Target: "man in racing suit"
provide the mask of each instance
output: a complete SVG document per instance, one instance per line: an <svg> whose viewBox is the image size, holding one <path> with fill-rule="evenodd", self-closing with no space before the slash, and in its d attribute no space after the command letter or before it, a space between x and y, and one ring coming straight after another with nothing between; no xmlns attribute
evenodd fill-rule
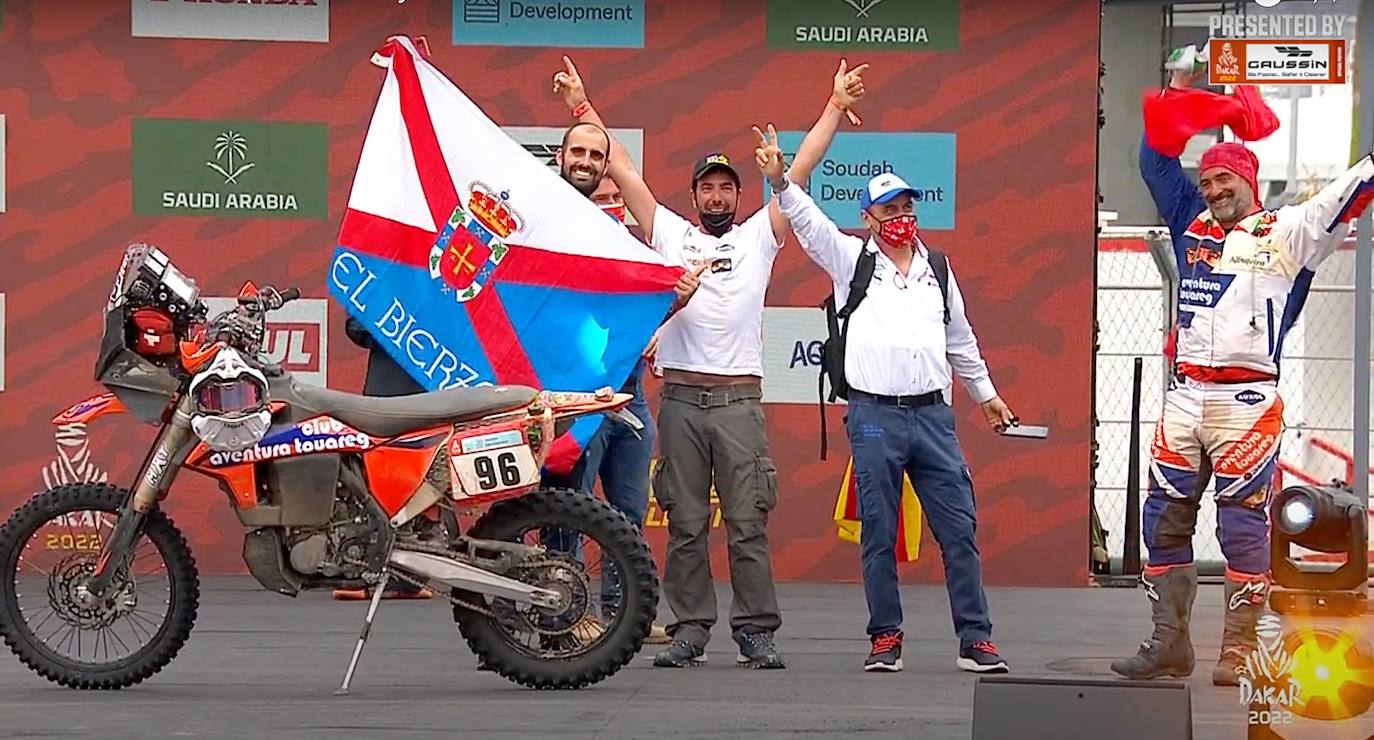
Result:
<svg viewBox="0 0 1374 740"><path fill-rule="evenodd" d="M1205 151L1199 166L1199 187L1187 178L1174 150L1164 154L1152 145L1150 105L1173 94L1190 95L1187 76L1176 75L1168 92L1147 101L1146 132L1139 159L1142 176L1171 232L1180 276L1173 374L1152 442L1148 497L1143 509L1143 532L1149 558L1142 580L1153 611L1154 632L1133 657L1112 662L1113 671L1129 678L1187 677L1195 666L1188 624L1197 584L1192 542L1202 491L1208 481L1198 471L1207 461L1214 480L1219 542L1226 561L1224 629L1221 654L1212 676L1214 685L1237 685L1237 669L1256 644L1255 627L1269 590L1269 509L1283 426L1283 404L1276 389L1283 338L1295 320L1313 270L1346 238L1352 224L1374 198L1374 160L1367 154L1308 201L1274 210L1263 209L1257 196L1257 157L1240 143L1222 142ZM1243 104L1253 113L1264 106L1253 88L1240 88L1231 96L1215 96L1221 105Z"/></svg>

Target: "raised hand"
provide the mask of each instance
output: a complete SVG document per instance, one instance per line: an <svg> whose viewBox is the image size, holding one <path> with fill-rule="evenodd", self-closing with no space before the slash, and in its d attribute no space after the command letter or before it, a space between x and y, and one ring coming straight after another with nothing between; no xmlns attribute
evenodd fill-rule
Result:
<svg viewBox="0 0 1374 740"><path fill-rule="evenodd" d="M842 59L833 80L833 86L832 93L838 106L847 109L864 96L865 92L862 76L863 72L871 65L865 63L860 65L852 70L847 69L847 61Z"/></svg>
<svg viewBox="0 0 1374 740"><path fill-rule="evenodd" d="M768 180L775 190L780 190L784 183L784 169L783 156L778 141L778 136L773 124L769 124L766 134L755 125L752 129L757 139L756 152L756 163L764 177Z"/></svg>
<svg viewBox="0 0 1374 740"><path fill-rule="evenodd" d="M563 55L564 69L556 73L553 77L553 92L561 96L571 111L587 101L587 96L584 83L570 57Z"/></svg>

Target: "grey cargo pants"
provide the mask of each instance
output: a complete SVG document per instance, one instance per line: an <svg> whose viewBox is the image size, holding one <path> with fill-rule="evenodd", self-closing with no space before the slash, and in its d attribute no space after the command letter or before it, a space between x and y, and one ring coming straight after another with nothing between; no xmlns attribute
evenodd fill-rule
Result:
<svg viewBox="0 0 1374 740"><path fill-rule="evenodd" d="M664 595L677 620L666 629L674 637L704 649L718 614L710 566L708 539L712 517L710 495L714 483L727 536L730 576L733 592L730 623L733 634L749 631L776 631L781 623L766 532L768 516L777 501L776 469L769 456L759 383L704 387L669 384L663 385L658 423L660 455L653 478L654 496L668 518L669 537L664 576Z"/></svg>

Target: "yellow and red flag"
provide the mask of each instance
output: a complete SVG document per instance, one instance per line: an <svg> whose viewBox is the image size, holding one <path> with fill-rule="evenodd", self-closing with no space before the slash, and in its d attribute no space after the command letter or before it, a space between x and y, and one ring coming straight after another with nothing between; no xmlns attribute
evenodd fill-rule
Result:
<svg viewBox="0 0 1374 740"><path fill-rule="evenodd" d="M921 536L921 506L910 479L903 473L903 488L899 508L899 519L895 547L896 559L898 563L913 562L917 560ZM853 461L851 457L847 465L835 507L834 518L840 539L856 544L860 542L861 524L857 510L857 488L853 476Z"/></svg>

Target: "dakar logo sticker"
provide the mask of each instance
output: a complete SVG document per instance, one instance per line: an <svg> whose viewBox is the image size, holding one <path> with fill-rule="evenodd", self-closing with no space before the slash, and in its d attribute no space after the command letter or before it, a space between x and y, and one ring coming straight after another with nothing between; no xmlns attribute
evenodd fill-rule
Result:
<svg viewBox="0 0 1374 740"><path fill-rule="evenodd" d="M83 483L106 483L109 475L93 462L89 446L85 423L73 423L60 425L53 434L57 449L57 457L41 470L45 488L50 489L63 485Z"/></svg>
<svg viewBox="0 0 1374 740"><path fill-rule="evenodd" d="M1297 657L1285 648L1282 624L1277 616L1266 614L1259 619L1256 628L1257 645L1247 656L1245 663L1237 668L1239 696L1239 703L1246 706L1262 705L1271 707L1278 705L1282 714L1286 714L1295 706L1301 706L1305 701L1302 697L1300 683L1291 675L1298 667ZM1253 712L1251 722L1257 723Z"/></svg>
<svg viewBox="0 0 1374 740"><path fill-rule="evenodd" d="M455 208L432 247L429 260L430 277L439 282L440 290L445 293L454 292L459 303L467 302L478 295L510 251L504 240L524 227L524 221L509 203L509 190L496 194L484 183L472 182L467 207L460 202Z"/></svg>

